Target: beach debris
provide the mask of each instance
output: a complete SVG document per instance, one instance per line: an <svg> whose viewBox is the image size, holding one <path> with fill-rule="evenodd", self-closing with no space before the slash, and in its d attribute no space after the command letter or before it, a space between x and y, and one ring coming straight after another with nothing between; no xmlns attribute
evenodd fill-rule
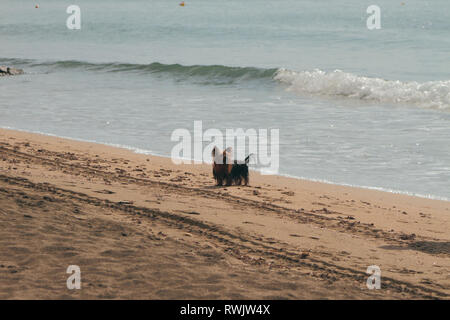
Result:
<svg viewBox="0 0 450 320"><path fill-rule="evenodd" d="M201 214L195 211L179 211L182 213L192 215L199 215Z"/></svg>
<svg viewBox="0 0 450 320"><path fill-rule="evenodd" d="M181 6L185 6L185 2L183 1L178 5Z"/></svg>
<svg viewBox="0 0 450 320"><path fill-rule="evenodd" d="M5 66L0 66L0 76L13 75L17 75L24 74L23 70L21 69L14 68Z"/></svg>
<svg viewBox="0 0 450 320"><path fill-rule="evenodd" d="M401 240L413 240L417 237L416 236L413 232L412 234L401 234L400 237Z"/></svg>

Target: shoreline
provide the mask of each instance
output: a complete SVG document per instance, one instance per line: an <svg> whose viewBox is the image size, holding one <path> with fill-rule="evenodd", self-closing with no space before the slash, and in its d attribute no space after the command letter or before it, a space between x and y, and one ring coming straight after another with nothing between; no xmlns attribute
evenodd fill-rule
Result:
<svg viewBox="0 0 450 320"><path fill-rule="evenodd" d="M318 178L310 178L288 174L277 173L272 175L285 178L320 183L329 185L347 187L383 192L408 196L432 200L450 202L450 198L447 197L429 194L419 194L411 191L391 189L386 187L353 185L345 182L340 183ZM18 129L10 127L0 127L0 130L9 130L52 137L81 142L91 143L116 148L126 149L134 153L139 154L163 158L166 159L171 159L171 157L166 155L156 153L152 151L131 146L98 141L94 140L88 140L64 136L59 136L54 134L37 131L33 131ZM250 168L249 170L260 175L260 171ZM204 162L199 165L210 165L211 163ZM190 159L194 164L195 160Z"/></svg>
<svg viewBox="0 0 450 320"><path fill-rule="evenodd" d="M252 171L249 186L215 187L209 165L175 165L167 158L135 153L127 149L16 130L0 129L0 223L4 227L0 239L0 299L309 299L450 299L450 220L450 206L448 202L392 193L276 176L264 176ZM82 273L82 290L69 290L65 287L67 265L79 265ZM380 291L366 288L367 267L380 266L382 282Z"/></svg>

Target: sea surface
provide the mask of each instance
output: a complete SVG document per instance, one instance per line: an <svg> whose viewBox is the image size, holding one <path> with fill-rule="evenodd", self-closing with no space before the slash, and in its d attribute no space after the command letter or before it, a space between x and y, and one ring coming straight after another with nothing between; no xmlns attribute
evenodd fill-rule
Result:
<svg viewBox="0 0 450 320"><path fill-rule="evenodd" d="M185 128L193 132L194 121L202 120L203 129L280 129L280 174L340 184L360 186L450 200L450 2L446 0L376 0L372 1L262 0L187 0L182 7L177 0L35 0L0 0L0 64L25 69L26 75L0 78L0 127L17 129L129 147L139 152L169 156L175 143L170 139L174 129ZM74 3L81 8L81 30L68 30L66 8ZM368 30L366 8L374 3L381 8L381 30Z"/></svg>

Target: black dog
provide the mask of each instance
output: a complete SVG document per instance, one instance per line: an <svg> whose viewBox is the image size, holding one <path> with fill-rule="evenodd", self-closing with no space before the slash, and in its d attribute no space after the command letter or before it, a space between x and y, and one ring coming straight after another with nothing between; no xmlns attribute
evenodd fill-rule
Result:
<svg viewBox="0 0 450 320"><path fill-rule="evenodd" d="M248 185L249 181L249 174L248 165L251 154L245 158L244 162L235 160L232 167L230 175L233 182L237 185L241 185L241 184L243 180L245 185Z"/></svg>

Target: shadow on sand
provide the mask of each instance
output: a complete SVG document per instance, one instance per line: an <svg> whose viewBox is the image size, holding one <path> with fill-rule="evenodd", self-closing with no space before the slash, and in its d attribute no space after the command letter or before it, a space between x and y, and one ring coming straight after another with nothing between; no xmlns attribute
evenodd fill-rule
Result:
<svg viewBox="0 0 450 320"><path fill-rule="evenodd" d="M390 250L415 250L430 254L441 254L450 255L450 242L444 242L424 241L417 241L409 243L407 246L395 246L393 245L383 246L379 248Z"/></svg>

